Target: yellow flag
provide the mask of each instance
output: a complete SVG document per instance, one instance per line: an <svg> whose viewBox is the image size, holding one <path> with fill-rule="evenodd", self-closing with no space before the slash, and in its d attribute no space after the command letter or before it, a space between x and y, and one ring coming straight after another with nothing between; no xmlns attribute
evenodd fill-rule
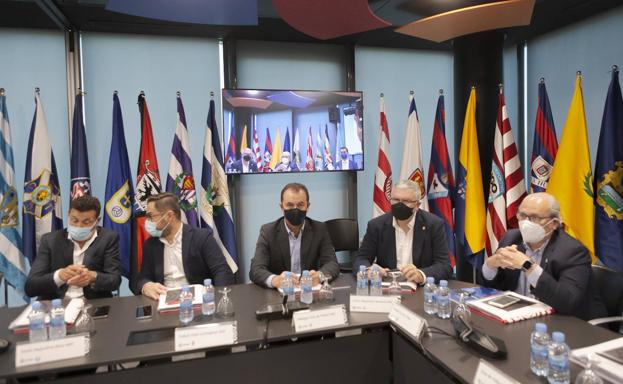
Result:
<svg viewBox="0 0 623 384"><path fill-rule="evenodd" d="M474 256L485 249L486 227L486 219L481 167L479 153L476 119L476 91L473 87L470 94L466 111L459 155L459 165L457 183L459 189L457 202L456 215L457 221L456 225L458 238L463 243L465 256L474 266L479 267L482 262L482 254L478 255L479 261Z"/></svg>
<svg viewBox="0 0 623 384"><path fill-rule="evenodd" d="M574 93L563 130L558 150L548 185L547 192L555 196L560 204L563 221L566 225L566 231L584 245L589 251L594 263L595 259L594 248L594 216L593 185L592 172L581 83L581 78L579 74L576 78Z"/></svg>
<svg viewBox="0 0 623 384"><path fill-rule="evenodd" d="M247 127L248 126L244 125L241 141L240 148L240 152L238 153L242 154L244 149L245 149L248 147L247 138Z"/></svg>
<svg viewBox="0 0 623 384"><path fill-rule="evenodd" d="M280 129L276 127L276 134L275 143L273 144L273 148L271 160L269 164L269 165L271 169L275 169L276 166L281 163L281 158L282 150L281 146Z"/></svg>

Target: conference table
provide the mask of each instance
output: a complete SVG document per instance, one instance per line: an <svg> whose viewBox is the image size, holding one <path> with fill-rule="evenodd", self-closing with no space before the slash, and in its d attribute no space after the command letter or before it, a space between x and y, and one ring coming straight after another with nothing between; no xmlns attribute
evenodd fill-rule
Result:
<svg viewBox="0 0 623 384"><path fill-rule="evenodd" d="M225 380L232 383L412 383L419 380L431 383L472 382L480 360L486 360L503 372L521 383L540 383L544 382L531 373L529 366L529 338L536 322L546 322L549 331L563 331L572 350L616 338L620 335L569 316L552 315L505 325L473 313L472 322L475 328L505 341L508 352L507 358L502 360L484 358L454 337L436 333L427 333L419 343L399 328L391 325L386 314L348 312L348 324L339 327L296 334L291 320L285 319L266 321L255 320L255 310L268 303L280 303L282 299L278 291L249 284L231 285L235 314L231 319L207 318L197 313L191 325L236 320L238 337L236 344L184 352L174 352L174 329L180 325L177 313L159 313L155 310L158 303L143 296L119 297L89 301L94 306L111 305L108 318L95 320L96 330L91 336L91 350L86 356L49 363L15 368L15 342L28 340L28 334L16 334L7 329L9 324L24 308L0 308L0 336L13 342L10 349L0 355L0 378L10 382L38 376L61 383L133 383L137 382L164 383L187 383ZM426 314L423 310L423 290L402 296L402 304L425 319L430 326L454 333L451 322ZM330 304L344 304L348 310L350 295L355 290L355 281L352 275L342 275L332 282L336 301ZM135 307L151 304L154 308L152 319L135 320ZM451 281L449 285L452 289L474 286L467 283ZM572 378L581 369L572 364ZM312 310L328 305L314 302ZM130 338L135 342L128 346Z"/></svg>

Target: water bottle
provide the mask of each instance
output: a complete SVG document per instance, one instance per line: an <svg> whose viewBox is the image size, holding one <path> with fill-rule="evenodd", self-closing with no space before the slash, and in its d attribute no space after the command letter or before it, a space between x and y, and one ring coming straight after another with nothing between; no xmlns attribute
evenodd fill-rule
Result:
<svg viewBox="0 0 623 384"><path fill-rule="evenodd" d="M179 316L180 323L183 325L187 325L192 321L194 317L193 308L193 295L188 285L182 285L181 291L179 301L180 301Z"/></svg>
<svg viewBox="0 0 623 384"><path fill-rule="evenodd" d="M437 304L437 315L439 318L446 319L450 318L451 314L450 295L448 287L447 288L448 282L445 280L441 280L439 284L439 288L437 290L436 300Z"/></svg>
<svg viewBox="0 0 623 384"><path fill-rule="evenodd" d="M357 278L356 295L368 295L368 281L367 270L366 266L360 264L359 269L359 270L357 274Z"/></svg>
<svg viewBox="0 0 623 384"><path fill-rule="evenodd" d="M49 339L58 339L62 338L66 336L65 312L64 308L60 299L56 299L52 301L52 308L50 313L49 334Z"/></svg>
<svg viewBox="0 0 623 384"><path fill-rule="evenodd" d="M301 290L300 299L301 303L307 304L311 304L313 301L313 295L312 291L313 281L310 275L308 270L304 270L302 274L301 281L300 280Z"/></svg>
<svg viewBox="0 0 623 384"><path fill-rule="evenodd" d="M550 343L550 337L547 331L547 325L543 323L536 323L534 331L532 332L530 341L531 345L530 366L531 371L536 375L542 377L547 377L548 373L548 347Z"/></svg>
<svg viewBox="0 0 623 384"><path fill-rule="evenodd" d="M295 299L295 294L294 283L292 279L292 274L288 270L285 274L281 287L283 292L283 295L288 297L288 301L294 301Z"/></svg>
<svg viewBox="0 0 623 384"><path fill-rule="evenodd" d="M375 264L372 268L370 283L370 295L373 296L381 296L382 294L382 278L380 270L380 267L376 265Z"/></svg>
<svg viewBox="0 0 623 384"><path fill-rule="evenodd" d="M212 316L215 312L215 290L211 279L204 279L204 290L202 304L202 314L206 316Z"/></svg>
<svg viewBox="0 0 623 384"><path fill-rule="evenodd" d="M435 296L437 288L434 282L434 277L427 277L427 282L424 287L424 310L427 314L431 315L435 315L437 312L437 305Z"/></svg>
<svg viewBox="0 0 623 384"><path fill-rule="evenodd" d="M548 353L549 370L548 373L548 382L551 384L570 384L569 348L565 342L565 335L561 332L553 332L552 337L552 341L549 346Z"/></svg>
<svg viewBox="0 0 623 384"><path fill-rule="evenodd" d="M29 321L29 338L30 342L36 342L43 341L47 340L47 331L45 323L45 312L42 307L41 303L39 301L35 301L31 307L31 311L28 317Z"/></svg>

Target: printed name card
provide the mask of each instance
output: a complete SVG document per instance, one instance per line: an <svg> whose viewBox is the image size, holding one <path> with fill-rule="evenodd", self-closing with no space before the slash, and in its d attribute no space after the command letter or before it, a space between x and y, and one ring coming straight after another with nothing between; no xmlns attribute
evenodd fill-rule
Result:
<svg viewBox="0 0 623 384"><path fill-rule="evenodd" d="M481 358L473 381L476 384L519 384L519 382L515 380L486 361Z"/></svg>
<svg viewBox="0 0 623 384"><path fill-rule="evenodd" d="M397 326L414 338L414 339L419 340L424 329L427 324L425 319L421 317L401 304L395 304L389 313L388 317L391 323Z"/></svg>
<svg viewBox="0 0 623 384"><path fill-rule="evenodd" d="M184 351L218 346L235 344L237 341L237 321L206 324L175 328L175 351Z"/></svg>
<svg viewBox="0 0 623 384"><path fill-rule="evenodd" d="M296 332L304 332L327 328L335 327L348 324L348 319L345 306L343 305L335 305L323 309L305 310L297 311L293 313L293 319L294 327Z"/></svg>
<svg viewBox="0 0 623 384"><path fill-rule="evenodd" d="M90 346L90 342L88 334L70 335L60 339L49 340L38 342L21 342L16 345L15 364L16 368L37 364L47 363L67 359L85 356L89 352Z"/></svg>
<svg viewBox="0 0 623 384"><path fill-rule="evenodd" d="M355 295L350 295L350 312L386 313L389 313L395 304L400 303L400 296L377 296Z"/></svg>

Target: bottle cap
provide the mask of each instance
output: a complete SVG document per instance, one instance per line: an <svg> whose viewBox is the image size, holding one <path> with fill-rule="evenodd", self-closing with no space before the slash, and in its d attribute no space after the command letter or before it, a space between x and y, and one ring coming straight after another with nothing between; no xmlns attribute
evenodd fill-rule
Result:
<svg viewBox="0 0 623 384"><path fill-rule="evenodd" d="M442 287L447 287L448 283L447 280L441 280L439 284Z"/></svg>
<svg viewBox="0 0 623 384"><path fill-rule="evenodd" d="M291 278L291 273L290 271L286 271L285 274L285 278Z"/></svg>
<svg viewBox="0 0 623 384"><path fill-rule="evenodd" d="M553 341L557 343L561 343L565 342L565 337L564 333L560 332L553 332L552 337Z"/></svg>
<svg viewBox="0 0 623 384"><path fill-rule="evenodd" d="M540 333L546 333L547 331L547 325L543 323L536 323L535 326L535 330Z"/></svg>
<svg viewBox="0 0 623 384"><path fill-rule="evenodd" d="M427 283L432 284L434 284L435 280L434 277L427 277Z"/></svg>
<svg viewBox="0 0 623 384"><path fill-rule="evenodd" d="M309 272L308 270L304 270L302 273L302 274L304 277L308 277L309 276Z"/></svg>
<svg viewBox="0 0 623 384"><path fill-rule="evenodd" d="M183 285L181 288L182 292L189 292L189 286L187 285Z"/></svg>
<svg viewBox="0 0 623 384"><path fill-rule="evenodd" d="M207 286L212 284L212 279L205 279L204 281L204 285Z"/></svg>
<svg viewBox="0 0 623 384"><path fill-rule="evenodd" d="M55 307L61 307L62 305L62 303L60 299L56 299L52 300L52 306Z"/></svg>
<svg viewBox="0 0 623 384"><path fill-rule="evenodd" d="M361 272L365 272L366 268L366 266L364 265L360 265L359 267L359 271Z"/></svg>
<svg viewBox="0 0 623 384"><path fill-rule="evenodd" d="M36 301L32 303L32 310L36 311L40 311L42 307L41 303L38 301Z"/></svg>

